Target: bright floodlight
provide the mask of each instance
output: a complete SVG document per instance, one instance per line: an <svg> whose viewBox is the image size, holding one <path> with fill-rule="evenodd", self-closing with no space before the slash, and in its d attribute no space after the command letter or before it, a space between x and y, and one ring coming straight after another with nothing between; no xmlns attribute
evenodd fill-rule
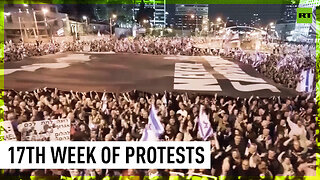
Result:
<svg viewBox="0 0 320 180"><path fill-rule="evenodd" d="M217 22L221 22L221 18L219 16L217 19Z"/></svg>
<svg viewBox="0 0 320 180"><path fill-rule="evenodd" d="M83 16L83 20L87 20L87 17L85 16Z"/></svg>
<svg viewBox="0 0 320 180"><path fill-rule="evenodd" d="M114 18L117 18L117 16L118 15L114 14L113 13L112 18L116 19Z"/></svg>
<svg viewBox="0 0 320 180"><path fill-rule="evenodd" d="M273 26L275 24L272 22L271 21L270 26Z"/></svg>
<svg viewBox="0 0 320 180"><path fill-rule="evenodd" d="M48 11L48 9L44 8L43 10L42 8L42 11L45 15Z"/></svg>
<svg viewBox="0 0 320 180"><path fill-rule="evenodd" d="M192 13L191 18L194 19L195 17L194 13L193 15Z"/></svg>

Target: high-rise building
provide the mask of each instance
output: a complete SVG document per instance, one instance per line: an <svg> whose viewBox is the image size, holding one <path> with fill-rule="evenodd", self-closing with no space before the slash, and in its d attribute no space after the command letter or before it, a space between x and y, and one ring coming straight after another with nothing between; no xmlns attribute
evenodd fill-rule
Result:
<svg viewBox="0 0 320 180"><path fill-rule="evenodd" d="M294 41L308 41L315 42L316 36L316 6L318 6L320 5L320 1L318 0L300 0L300 4L299 4L298 8L312 8L313 10L312 19L313 19L312 23L296 23L296 26L294 31L292 31L292 36Z"/></svg>
<svg viewBox="0 0 320 180"><path fill-rule="evenodd" d="M281 14L280 18L276 23L275 29L278 34L278 35L283 41L292 40L292 32L295 28L296 24L296 17L298 4L283 4L281 8Z"/></svg>
<svg viewBox="0 0 320 180"><path fill-rule="evenodd" d="M286 4L282 6L281 11L281 18L280 16L281 21L286 22L296 22L296 11L297 13L296 8L299 6L296 4Z"/></svg>
<svg viewBox="0 0 320 180"><path fill-rule="evenodd" d="M197 31L208 30L208 8L209 10L208 4L178 4L176 5L175 14L175 26L177 29L186 30Z"/></svg>
<svg viewBox="0 0 320 180"><path fill-rule="evenodd" d="M258 13L254 13L250 21L250 26L260 28L261 24L261 18L260 18Z"/></svg>
<svg viewBox="0 0 320 180"><path fill-rule="evenodd" d="M134 13L133 11L134 17L139 10L140 6L141 3L145 3L145 8L153 8L154 10L154 15L153 19L150 19L150 22L153 27L166 27L167 24L166 23L167 19L166 18L167 15L166 10L166 0L134 0L135 7L134 8Z"/></svg>

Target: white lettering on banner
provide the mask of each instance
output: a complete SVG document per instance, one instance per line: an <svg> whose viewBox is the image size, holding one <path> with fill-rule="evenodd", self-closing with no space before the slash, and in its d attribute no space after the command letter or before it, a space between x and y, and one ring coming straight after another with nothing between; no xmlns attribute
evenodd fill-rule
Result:
<svg viewBox="0 0 320 180"><path fill-rule="evenodd" d="M175 77L175 80L174 89L179 90L185 90L202 91L222 91L220 86L219 85L215 85L217 81L214 79L176 79Z"/></svg>
<svg viewBox="0 0 320 180"><path fill-rule="evenodd" d="M45 120L41 121L27 122L20 124L18 128L22 135L21 138L22 141L69 141L70 139L70 120L68 119L57 119L55 120Z"/></svg>
<svg viewBox="0 0 320 180"><path fill-rule="evenodd" d="M223 59L219 57L211 57L205 56L207 57L204 57L209 63L211 67L212 67L218 72L223 75L228 79L231 81L242 81L249 82L262 83L266 83L266 81L261 78L259 78L253 77L244 72L238 65L229 61Z"/></svg>
<svg viewBox="0 0 320 180"><path fill-rule="evenodd" d="M239 91L246 92L268 89L273 92L281 92L274 86L266 83L266 81L261 78L259 78L253 77L244 72L238 65L234 63L224 59L220 57L204 56L203 56L208 62L213 69L224 76L231 81L231 85L232 84L235 89ZM242 85L238 82L232 82L232 81L239 81L255 83L260 83L258 84Z"/></svg>
<svg viewBox="0 0 320 180"><path fill-rule="evenodd" d="M4 122L0 122L0 130L1 134L0 137L0 141L15 141L17 140L12 126L11 121L2 121Z"/></svg>
<svg viewBox="0 0 320 180"><path fill-rule="evenodd" d="M253 88L255 91L259 90L268 89L272 91L273 92L280 92L277 88L269 84L254 84L246 85L242 85L238 82L231 82L231 83L235 89L239 91L248 92L252 91Z"/></svg>
<svg viewBox="0 0 320 180"><path fill-rule="evenodd" d="M174 82L174 89L177 90L183 90L204 91L222 91L220 86L218 85L218 81L209 73L205 70L202 64L186 63L176 63L175 65Z"/></svg>

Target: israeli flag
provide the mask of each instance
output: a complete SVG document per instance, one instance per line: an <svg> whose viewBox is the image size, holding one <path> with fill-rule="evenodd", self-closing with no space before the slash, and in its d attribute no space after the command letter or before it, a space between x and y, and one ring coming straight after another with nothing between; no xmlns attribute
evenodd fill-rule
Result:
<svg viewBox="0 0 320 180"><path fill-rule="evenodd" d="M149 115L148 119L148 123L145 128L141 138L140 141L155 141L159 140L160 135L164 133L164 129L158 117L157 116L157 112L153 104L152 106Z"/></svg>
<svg viewBox="0 0 320 180"><path fill-rule="evenodd" d="M198 119L198 134L205 142L209 137L213 136L214 133L210 123L208 115L206 114L204 110L204 106L202 104L200 107L200 111Z"/></svg>

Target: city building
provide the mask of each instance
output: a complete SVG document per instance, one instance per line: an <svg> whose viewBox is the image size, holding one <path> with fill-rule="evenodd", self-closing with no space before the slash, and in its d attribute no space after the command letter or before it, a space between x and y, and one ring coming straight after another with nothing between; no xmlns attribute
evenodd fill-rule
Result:
<svg viewBox="0 0 320 180"><path fill-rule="evenodd" d="M208 31L209 22L208 17L208 8L209 10L208 4L178 4L176 5L175 14L175 27L176 29L187 30L194 32Z"/></svg>
<svg viewBox="0 0 320 180"><path fill-rule="evenodd" d="M150 25L151 23L152 27L156 27L165 28L167 25L167 19L166 4L166 0L135 0L134 3L135 5L133 11L134 16L136 16L136 14L139 10L140 6L141 3L145 3L145 8L153 8L154 10L154 15L153 19L150 19Z"/></svg>
<svg viewBox="0 0 320 180"><path fill-rule="evenodd" d="M284 4L286 5L282 5L280 19L276 22L275 29L279 36L282 41L292 40L292 32L295 28L296 24L296 16L298 4Z"/></svg>
<svg viewBox="0 0 320 180"><path fill-rule="evenodd" d="M313 12L312 16L313 22L311 23L296 23L295 30L292 31L290 40L294 41L305 42L315 42L316 38L316 7L320 5L320 1L318 0L300 0L300 2L298 8L313 8Z"/></svg>
<svg viewBox="0 0 320 180"><path fill-rule="evenodd" d="M250 21L250 26L258 28L262 27L261 26L261 18L260 18L258 13L254 13Z"/></svg>
<svg viewBox="0 0 320 180"><path fill-rule="evenodd" d="M296 22L296 13L297 13L296 9L298 6L298 4L284 4L286 5L282 5L281 11L281 15L280 20L284 22Z"/></svg>
<svg viewBox="0 0 320 180"><path fill-rule="evenodd" d="M46 40L54 36L62 36L71 34L71 29L69 25L68 14L59 13L56 6L47 4L43 5L11 4L6 4L4 8L4 25L4 39L7 40L19 41L20 39L24 41L32 41L35 39L42 39Z"/></svg>

